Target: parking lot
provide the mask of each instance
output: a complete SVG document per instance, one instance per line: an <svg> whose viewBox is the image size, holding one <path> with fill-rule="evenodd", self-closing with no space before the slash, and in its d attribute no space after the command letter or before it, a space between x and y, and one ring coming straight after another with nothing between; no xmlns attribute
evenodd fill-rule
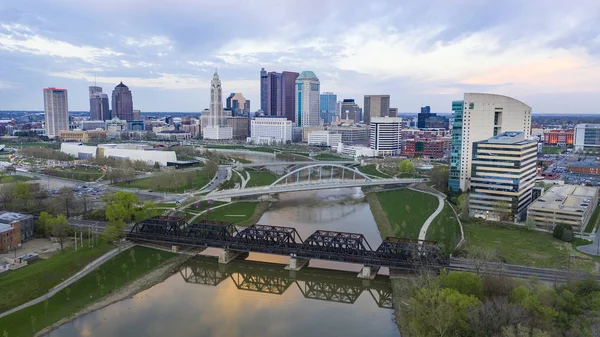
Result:
<svg viewBox="0 0 600 337"><path fill-rule="evenodd" d="M597 158L594 156L564 155L543 155L538 158L541 160L552 160L552 162L544 172L545 173L554 174L558 174L559 176L558 180L563 180L569 184L584 184L594 186L600 186L600 175L587 174L573 173L569 171L568 167L569 165L577 162L582 163L595 163Z"/></svg>

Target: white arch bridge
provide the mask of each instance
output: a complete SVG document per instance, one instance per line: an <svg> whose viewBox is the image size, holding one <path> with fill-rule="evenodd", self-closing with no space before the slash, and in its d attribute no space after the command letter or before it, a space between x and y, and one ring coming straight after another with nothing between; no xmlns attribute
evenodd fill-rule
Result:
<svg viewBox="0 0 600 337"><path fill-rule="evenodd" d="M358 169L334 163L319 163L298 168L282 176L270 185L257 187L233 189L214 191L202 197L201 200L214 199L222 199L270 194L313 190L339 188L408 184L427 182L428 178L407 178L397 179L393 178L385 179L374 179L359 171Z"/></svg>

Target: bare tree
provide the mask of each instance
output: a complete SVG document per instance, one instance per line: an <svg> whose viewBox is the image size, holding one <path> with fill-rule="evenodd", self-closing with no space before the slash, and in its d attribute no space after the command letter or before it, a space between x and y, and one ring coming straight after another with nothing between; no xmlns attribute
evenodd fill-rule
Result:
<svg viewBox="0 0 600 337"><path fill-rule="evenodd" d="M475 337L483 337L494 336L501 333L503 327L515 325L525 320L527 316L523 309L516 305L510 303L506 297L496 297L487 300L480 306L473 307L468 313L468 318L470 325L473 330Z"/></svg>
<svg viewBox="0 0 600 337"><path fill-rule="evenodd" d="M492 262L493 263L498 262L497 252L485 247L469 247L467 255L469 262L474 268L477 275L481 277L486 271Z"/></svg>

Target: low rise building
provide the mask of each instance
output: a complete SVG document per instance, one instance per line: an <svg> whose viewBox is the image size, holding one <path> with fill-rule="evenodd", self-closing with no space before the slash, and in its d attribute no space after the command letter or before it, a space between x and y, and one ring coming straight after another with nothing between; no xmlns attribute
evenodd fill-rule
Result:
<svg viewBox="0 0 600 337"><path fill-rule="evenodd" d="M575 130L545 130L543 133L543 140L544 144L549 145L560 145L558 146L573 145L574 141Z"/></svg>
<svg viewBox="0 0 600 337"><path fill-rule="evenodd" d="M470 216L493 221L520 221L525 219L527 207L532 201L531 191L536 181L537 141L526 139L524 132L505 132L486 140L473 143L473 152L470 184L471 190L469 201Z"/></svg>
<svg viewBox="0 0 600 337"><path fill-rule="evenodd" d="M118 158L143 161L149 164L153 164L157 162L162 166L166 166L168 162L177 162L176 152L172 151L157 151L144 144L101 144L97 146L87 146L80 143L61 143L61 152L69 154L80 159L84 159L96 157Z"/></svg>
<svg viewBox="0 0 600 337"><path fill-rule="evenodd" d="M346 145L340 142L337 147L337 153L343 156L348 157L355 159L363 157L374 157L377 155L376 151L368 147L360 146L352 146Z"/></svg>
<svg viewBox="0 0 600 337"><path fill-rule="evenodd" d="M232 128L233 139L241 140L245 140L249 136L250 122L249 118L244 116L233 116L231 117L226 117L227 126Z"/></svg>
<svg viewBox="0 0 600 337"><path fill-rule="evenodd" d="M11 250L15 249L21 243L20 236L20 230L18 226L14 227L10 225L4 224L0 224L0 253L7 253Z"/></svg>
<svg viewBox="0 0 600 337"><path fill-rule="evenodd" d="M600 163L596 162L572 162L574 163L569 163L567 167L568 168L570 172L581 174L587 174L600 175Z"/></svg>
<svg viewBox="0 0 600 337"><path fill-rule="evenodd" d="M83 130L78 129L74 130L60 130L58 135L62 142L85 142L106 140L108 136L108 132L104 130Z"/></svg>
<svg viewBox="0 0 600 337"><path fill-rule="evenodd" d="M256 144L273 144L291 142L292 140L292 121L290 121L286 118L272 117L257 117L251 121L251 127L250 136L247 140L248 142L252 142Z"/></svg>
<svg viewBox="0 0 600 337"><path fill-rule="evenodd" d="M417 157L420 158L428 158L430 159L443 158L445 154L450 151L451 142L451 138L447 137L440 139L409 139L403 140L404 148L403 146L402 155L411 158Z"/></svg>
<svg viewBox="0 0 600 337"><path fill-rule="evenodd" d="M192 137L191 133L187 132L183 130L164 130L164 131L156 133L155 136L156 134L157 139L166 140L175 140L175 141L191 139Z"/></svg>
<svg viewBox="0 0 600 337"><path fill-rule="evenodd" d="M4 211L0 211L0 224L3 224L11 226L14 228L19 228L20 233L19 238L20 236L19 242L24 242L30 239L34 236L34 220L33 216L25 214Z"/></svg>
<svg viewBox="0 0 600 337"><path fill-rule="evenodd" d="M577 124L575 128L574 135L574 145L575 151L582 151L588 153L600 153L600 124Z"/></svg>
<svg viewBox="0 0 600 337"><path fill-rule="evenodd" d="M353 124L353 120L345 123L343 122L336 125L328 127L328 131L342 135L342 141L346 144L367 144L369 139L369 129L364 125L362 126Z"/></svg>
<svg viewBox="0 0 600 337"><path fill-rule="evenodd" d="M320 146L324 146L337 148L338 144L342 142L342 136L339 134L333 133L329 131L319 130L321 131L313 131L308 134L308 145Z"/></svg>
<svg viewBox="0 0 600 337"><path fill-rule="evenodd" d="M528 217L532 217L535 221L537 226L541 227L552 228L557 224L567 224L572 226L574 231L583 231L598 204L598 188L578 185L555 185L551 187L529 206Z"/></svg>

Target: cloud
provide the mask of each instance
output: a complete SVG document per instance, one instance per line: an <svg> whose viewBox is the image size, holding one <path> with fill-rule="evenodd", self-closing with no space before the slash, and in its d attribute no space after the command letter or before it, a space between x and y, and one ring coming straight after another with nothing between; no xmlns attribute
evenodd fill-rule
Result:
<svg viewBox="0 0 600 337"><path fill-rule="evenodd" d="M218 65L217 63L209 61L187 61L187 63L193 66L198 67L217 67Z"/></svg>
<svg viewBox="0 0 600 337"><path fill-rule="evenodd" d="M28 27L18 24L13 24L9 25L5 24L0 27L5 32L0 32L0 50L46 56L65 58L76 58L91 63L97 63L102 59L107 57L124 55L122 53L106 48L101 48L84 45L79 46L63 41L50 39L33 33Z"/></svg>
<svg viewBox="0 0 600 337"><path fill-rule="evenodd" d="M130 46L142 47L165 46L171 47L172 42L168 37L164 36L151 36L137 39L132 37L127 37L123 39L123 43Z"/></svg>

